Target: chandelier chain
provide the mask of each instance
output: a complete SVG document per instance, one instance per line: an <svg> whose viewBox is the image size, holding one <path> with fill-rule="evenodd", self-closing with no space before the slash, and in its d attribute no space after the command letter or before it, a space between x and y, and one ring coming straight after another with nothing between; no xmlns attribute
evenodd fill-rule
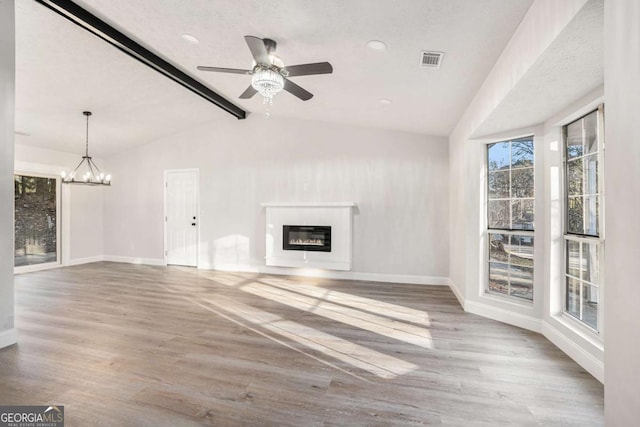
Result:
<svg viewBox="0 0 640 427"><path fill-rule="evenodd" d="M87 158L89 156L88 149L89 141L88 143L89 125L89 114L86 114L86 154Z"/></svg>

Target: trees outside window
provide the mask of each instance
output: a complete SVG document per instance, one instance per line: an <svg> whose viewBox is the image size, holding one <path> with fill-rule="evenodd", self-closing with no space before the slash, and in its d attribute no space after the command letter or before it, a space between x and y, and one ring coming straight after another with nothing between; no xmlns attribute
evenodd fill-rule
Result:
<svg viewBox="0 0 640 427"><path fill-rule="evenodd" d="M534 196L534 148L533 137L511 140L487 145L487 211L489 267L488 291L528 300L533 300Z"/></svg>
<svg viewBox="0 0 640 427"><path fill-rule="evenodd" d="M602 221L603 216L602 183L603 127L603 111L602 107L564 126L565 188L565 280L564 293L565 297L564 312L576 319L595 331L599 331L599 326L602 316L600 304L602 286L602 264L604 245Z"/></svg>
<svg viewBox="0 0 640 427"><path fill-rule="evenodd" d="M15 216L14 221L15 228L14 239L14 266L21 266L57 262L58 257L57 248L58 240L57 226L57 186L56 179L43 177L20 175L14 175Z"/></svg>

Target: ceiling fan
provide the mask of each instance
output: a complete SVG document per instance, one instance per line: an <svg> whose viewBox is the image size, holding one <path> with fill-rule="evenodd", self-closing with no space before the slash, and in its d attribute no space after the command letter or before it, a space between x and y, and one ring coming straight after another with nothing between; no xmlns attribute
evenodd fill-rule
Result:
<svg viewBox="0 0 640 427"><path fill-rule="evenodd" d="M273 97L283 89L304 101L311 99L314 95L291 81L289 77L332 73L333 69L330 63L326 62L303 64L285 67L281 59L274 54L277 44L274 40L267 38L263 39L253 36L245 36L245 40L250 50L254 60L254 64L251 70L203 66L197 66L197 70L227 73L252 75L251 84L240 96L241 99L249 99L257 93L261 94L265 103L272 104Z"/></svg>

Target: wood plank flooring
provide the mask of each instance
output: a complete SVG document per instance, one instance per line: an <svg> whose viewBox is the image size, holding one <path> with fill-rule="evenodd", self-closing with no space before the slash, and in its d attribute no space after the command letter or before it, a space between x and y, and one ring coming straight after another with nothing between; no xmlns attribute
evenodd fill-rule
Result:
<svg viewBox="0 0 640 427"><path fill-rule="evenodd" d="M398 284L340 281L122 264L102 262L16 276L16 321L20 344L0 350L0 404L64 404L67 426L179 426L202 425L239 426L393 426L428 425L480 426L580 426L603 425L603 386L542 336L463 312L449 288Z"/></svg>

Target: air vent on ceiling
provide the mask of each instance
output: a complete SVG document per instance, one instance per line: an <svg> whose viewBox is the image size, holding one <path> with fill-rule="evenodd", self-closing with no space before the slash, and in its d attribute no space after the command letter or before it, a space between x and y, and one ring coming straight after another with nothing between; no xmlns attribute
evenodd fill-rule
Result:
<svg viewBox="0 0 640 427"><path fill-rule="evenodd" d="M443 52L429 51L421 51L421 60L420 67L436 68L440 68L440 67L444 54Z"/></svg>

